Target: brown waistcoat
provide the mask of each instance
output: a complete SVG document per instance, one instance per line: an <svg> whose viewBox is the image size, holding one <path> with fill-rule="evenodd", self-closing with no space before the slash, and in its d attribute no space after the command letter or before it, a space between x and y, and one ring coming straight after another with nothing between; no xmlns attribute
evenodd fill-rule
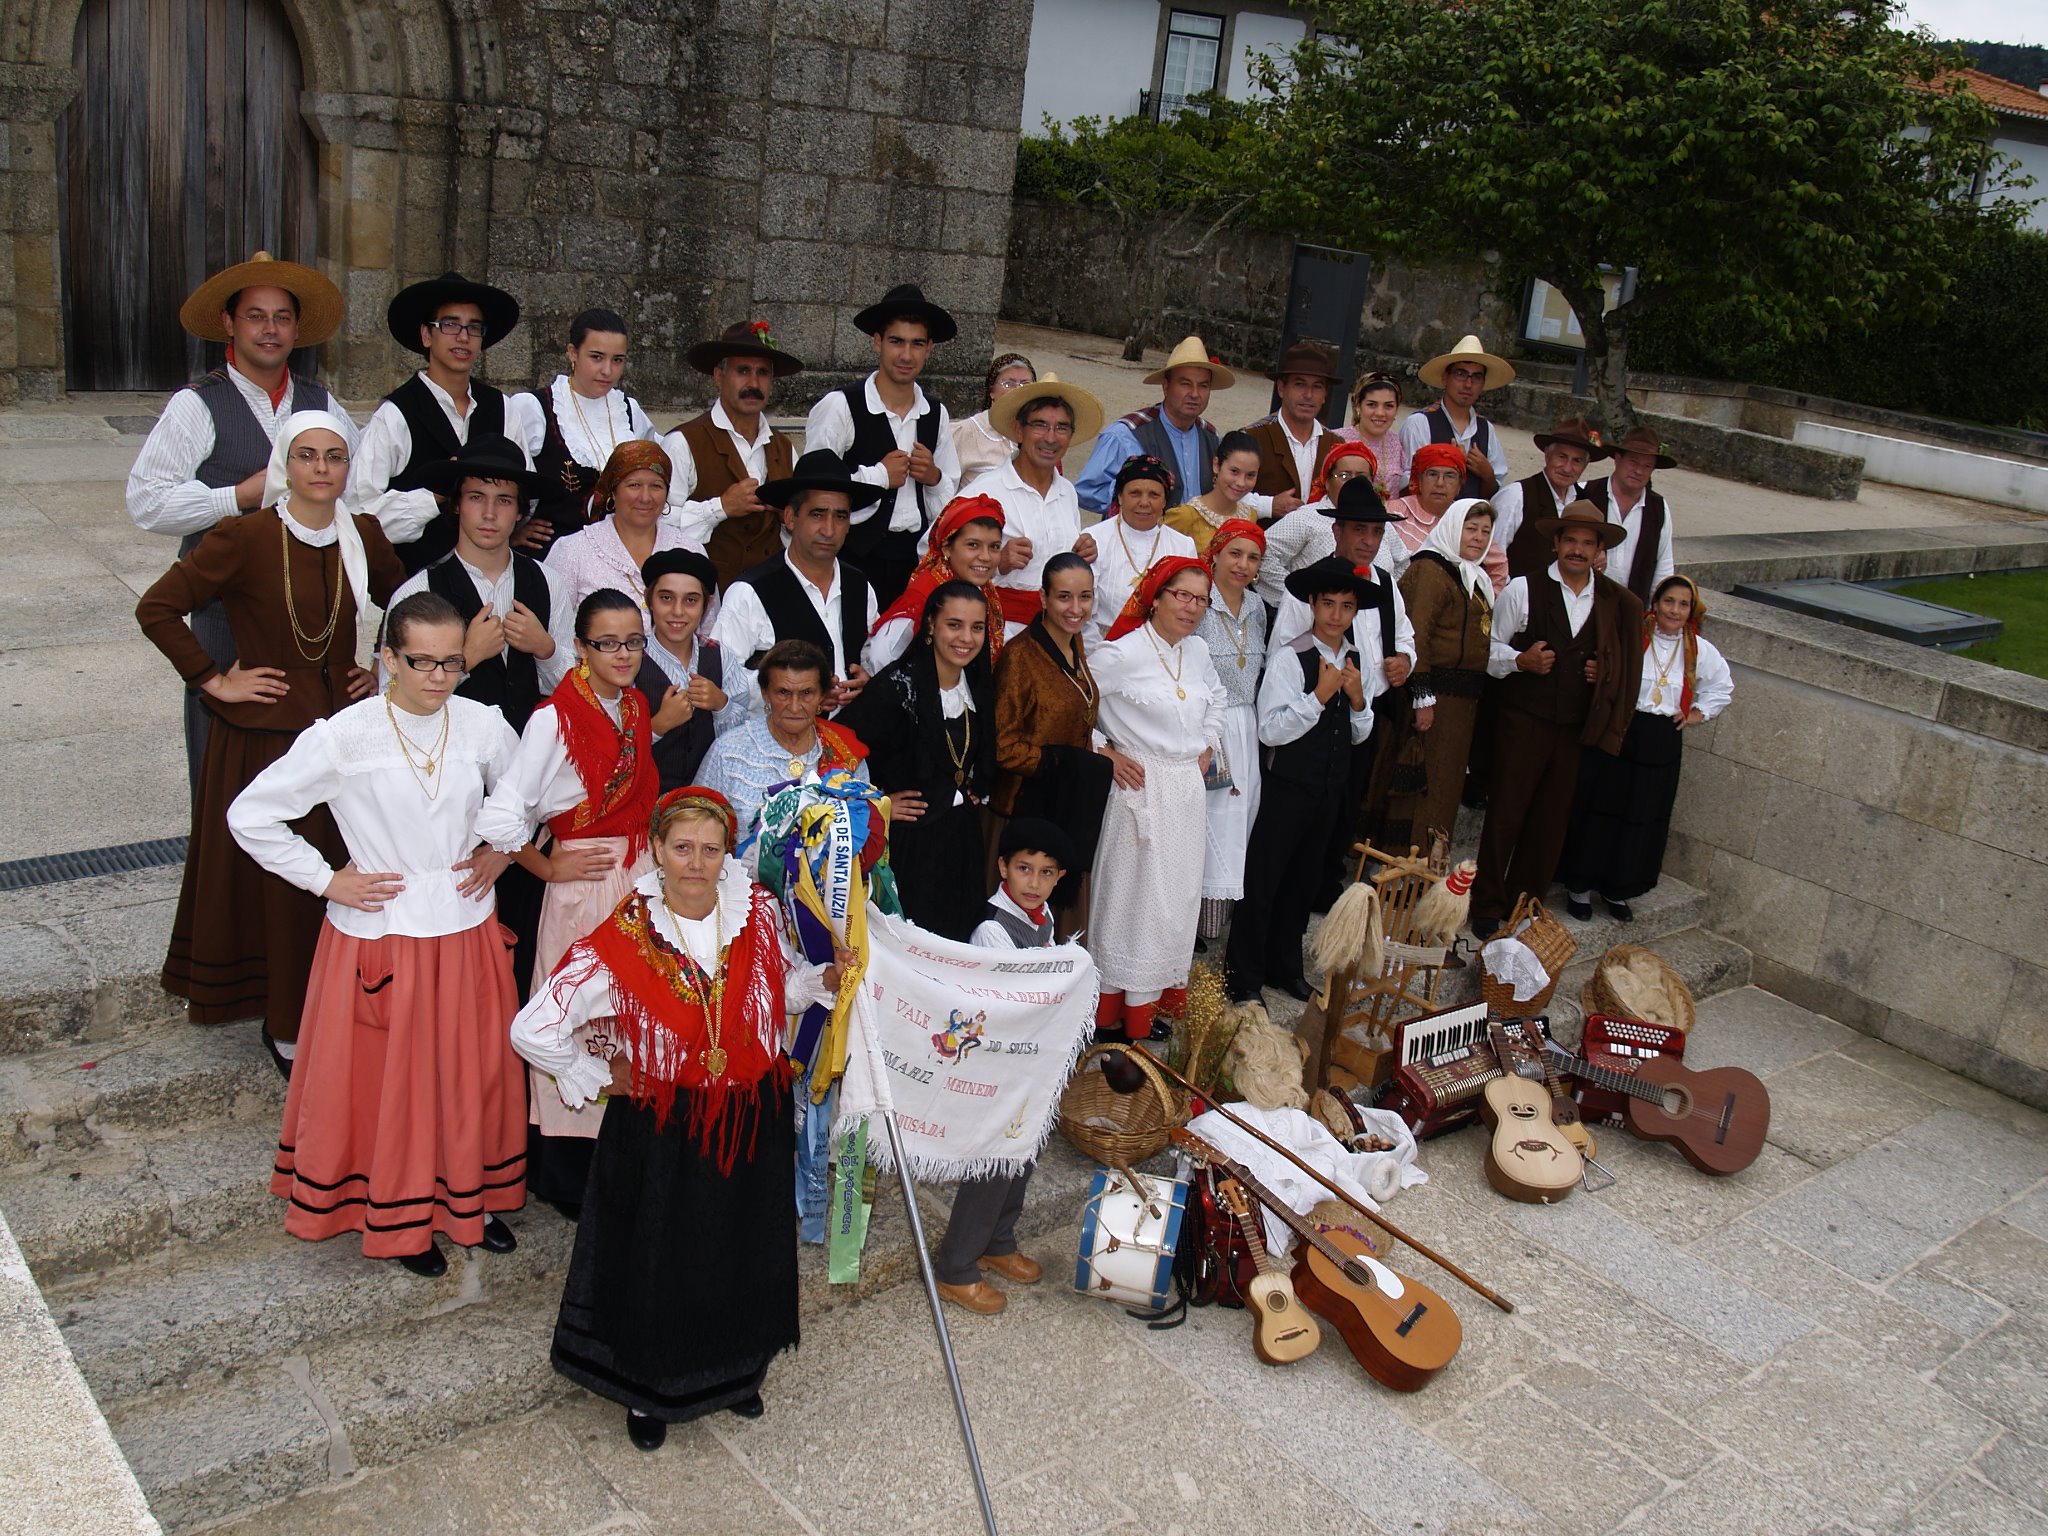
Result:
<svg viewBox="0 0 2048 1536"><path fill-rule="evenodd" d="M709 536L706 552L717 570L721 592L748 570L782 552L779 514L773 509L722 520ZM727 489L750 476L727 431L714 424L708 410L678 428L691 453L697 479L692 499L705 499L722 495ZM772 432L766 451L767 479L779 479L791 475L794 458L792 439L779 432Z"/></svg>

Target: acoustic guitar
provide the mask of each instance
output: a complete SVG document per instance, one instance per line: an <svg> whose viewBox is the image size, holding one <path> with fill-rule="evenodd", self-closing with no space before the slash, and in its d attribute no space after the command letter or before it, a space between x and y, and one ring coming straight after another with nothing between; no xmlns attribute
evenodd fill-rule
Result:
<svg viewBox="0 0 2048 1536"><path fill-rule="evenodd" d="M1293 1269L1293 1284L1300 1301L1335 1329L1362 1368L1381 1384L1403 1392L1418 1390L1447 1365L1462 1344L1462 1326L1447 1302L1430 1288L1373 1258L1369 1242L1345 1231L1325 1231L1295 1212L1248 1171L1184 1127L1171 1133L1176 1145L1228 1173L1299 1235L1308 1247Z"/></svg>
<svg viewBox="0 0 2048 1536"><path fill-rule="evenodd" d="M1625 1095L1625 1125L1637 1137L1671 1143L1697 1170L1720 1177L1746 1169L1759 1155L1770 1125L1769 1090L1755 1075L1737 1067L1691 1070L1665 1054L1642 1056L1632 1074L1599 1067L1552 1043L1550 1048L1579 1079Z"/></svg>
<svg viewBox="0 0 2048 1536"><path fill-rule="evenodd" d="M1503 1196L1527 1203L1554 1203L1567 1197L1585 1172L1583 1154L1554 1124L1548 1089L1519 1075L1514 1068L1516 1056L1499 1024L1489 1024L1489 1033L1502 1071L1484 1085L1483 1114L1493 1133L1484 1158L1487 1181Z"/></svg>
<svg viewBox="0 0 2048 1536"><path fill-rule="evenodd" d="M1566 1089L1553 1063L1548 1038L1533 1020L1523 1019L1519 1024L1520 1032L1543 1069L1545 1086L1550 1096L1552 1118L1558 1129L1578 1150L1584 1160L1591 1161L1597 1156L1595 1137L1583 1118L1579 1104Z"/></svg>
<svg viewBox="0 0 2048 1536"><path fill-rule="evenodd" d="M1316 1321L1299 1302L1292 1282L1268 1253L1244 1190L1233 1178L1218 1179L1218 1195L1242 1232L1258 1273L1242 1291L1255 1320L1253 1347L1259 1359L1269 1365L1290 1364L1316 1351L1322 1336Z"/></svg>

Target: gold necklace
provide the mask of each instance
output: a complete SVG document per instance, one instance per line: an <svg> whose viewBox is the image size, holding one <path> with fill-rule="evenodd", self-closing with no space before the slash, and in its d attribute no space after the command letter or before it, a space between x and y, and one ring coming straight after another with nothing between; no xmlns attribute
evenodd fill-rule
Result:
<svg viewBox="0 0 2048 1536"><path fill-rule="evenodd" d="M809 751L818 749L820 742L814 725L813 730L813 747L802 752L791 750L786 764L787 770L792 779L800 778L805 770L803 758ZM779 747L781 743L775 739L771 731L770 740Z"/></svg>
<svg viewBox="0 0 2048 1536"><path fill-rule="evenodd" d="M397 719L391 700L391 692L387 689L385 700L387 716L401 747L401 753L414 777L430 801L437 799L440 782L435 777L449 738L450 717L444 706L441 712L441 730L432 749L423 748L409 738ZM416 761L415 753L421 757Z"/></svg>
<svg viewBox="0 0 2048 1536"><path fill-rule="evenodd" d="M1164 528L1163 523L1154 529L1154 537L1145 566L1139 567L1125 537L1125 522L1119 515L1115 520L1117 525L1116 534L1127 561L1135 572L1133 587L1141 585L1145 575L1157 560L1159 547Z"/></svg>
<svg viewBox="0 0 2048 1536"><path fill-rule="evenodd" d="M1165 653L1160 650L1152 625L1148 622L1142 626L1161 666L1175 685L1176 698L1184 701L1187 696L1185 690L1181 685L1181 681L1185 663L1185 651L1176 655L1176 666L1167 668Z"/></svg>
<svg viewBox="0 0 2048 1536"><path fill-rule="evenodd" d="M310 661L321 661L337 628L344 583L338 570L332 607L325 628L317 634L304 630L297 615L290 568L291 536L284 511L279 510L277 514L280 533L285 603L294 641L303 659ZM348 515L337 508L335 516Z"/></svg>
<svg viewBox="0 0 2048 1536"><path fill-rule="evenodd" d="M569 381L569 391L572 407L580 426L594 448L596 444L595 434L590 430L581 408L579 396L572 381ZM618 445L607 404L605 411L605 422L611 451L615 452Z"/></svg>
<svg viewBox="0 0 2048 1536"><path fill-rule="evenodd" d="M1250 615L1248 608L1241 623L1234 631L1226 606L1219 601L1213 604L1210 611L1216 614L1236 652L1236 666L1240 671L1247 668Z"/></svg>
<svg viewBox="0 0 2048 1536"><path fill-rule="evenodd" d="M1659 705L1663 702L1664 688L1668 681L1671 668L1683 653L1683 634L1672 637L1674 642L1670 656L1660 662L1652 693L1652 705ZM1660 632L1652 635L1653 654L1657 649L1656 642L1663 638Z"/></svg>
<svg viewBox="0 0 2048 1536"><path fill-rule="evenodd" d="M970 705L962 710L963 735L960 753L954 754L950 730L945 727L942 702L942 733L948 754L954 765L954 781L957 789L964 786L967 775L967 762L971 752L973 711Z"/></svg>
<svg viewBox="0 0 2048 1536"><path fill-rule="evenodd" d="M715 889L711 915L714 922L714 961L711 967L698 966L705 971L708 983L705 1010L707 1045L702 1057L705 1072L710 1079L722 1078L728 1063L728 1054L720 1044L722 1001L725 988L725 945L722 926L722 904ZM676 921L678 941L684 955L694 961L694 957L689 955L686 932L683 925L688 920L669 902L665 880L661 887L661 899L664 907Z"/></svg>

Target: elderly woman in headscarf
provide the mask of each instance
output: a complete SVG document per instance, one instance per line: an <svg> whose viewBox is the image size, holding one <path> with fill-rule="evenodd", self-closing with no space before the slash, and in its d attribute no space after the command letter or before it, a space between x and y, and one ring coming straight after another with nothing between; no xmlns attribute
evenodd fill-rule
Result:
<svg viewBox="0 0 2048 1536"><path fill-rule="evenodd" d="M1325 452L1308 501L1270 524L1266 529L1267 543L1256 586L1271 618L1285 602L1287 576L1335 553L1333 522L1327 514L1345 484L1357 477L1376 482L1379 464L1371 448L1359 442L1334 441Z"/></svg>
<svg viewBox="0 0 2048 1536"><path fill-rule="evenodd" d="M263 510L220 521L142 596L135 613L143 631L198 693L212 717L195 800L183 881L162 981L166 990L187 999L193 1022L220 1023L261 1015L271 1057L288 1073L323 912L320 899L261 869L232 839L225 820L231 802L262 770L283 756L302 729L371 694L375 679L355 663L359 616L372 604L385 605L406 574L374 516L346 514L339 505L349 474L348 425L327 411L291 415L276 439L265 480ZM225 609L239 659L224 673L215 666L186 623L187 615L218 599ZM300 825L304 836L338 865L348 858L330 815L320 808Z"/></svg>
<svg viewBox="0 0 2048 1536"><path fill-rule="evenodd" d="M1174 473L1161 459L1141 453L1128 458L1115 475L1111 514L1091 529L1095 544L1094 575L1096 594L1092 636L1100 639L1118 618L1132 593L1159 562L1172 557L1194 558L1197 550L1191 537L1165 524L1164 515L1174 496Z"/></svg>
<svg viewBox="0 0 2048 1536"><path fill-rule="evenodd" d="M659 443L638 440L620 443L610 454L590 496L588 526L553 543L545 562L561 576L569 588L568 602L574 606L595 591L610 588L634 595L640 604L643 629L652 627L640 573L647 560L660 551L679 548L705 552L663 519L673 464Z"/></svg>
<svg viewBox="0 0 2048 1536"><path fill-rule="evenodd" d="M1000 614L999 593L993 581L999 562L1005 519L1002 503L986 495L955 497L931 528L925 552L901 595L876 619L860 659L871 676L878 673L909 650L919 631L926 601L937 588L952 580L964 581L983 592L992 614ZM988 659L992 667L1001 653L1003 624L991 624L988 640Z"/></svg>
<svg viewBox="0 0 2048 1536"><path fill-rule="evenodd" d="M1139 1040L1156 1037L1155 1011L1178 1017L1185 1009L1187 979L1198 922L1205 845L1188 832L1202 820L1205 785L1223 730L1225 695L1206 644L1194 633L1211 603L1209 569L1193 555L1178 555L1154 563L1089 661L1100 689L1098 728L1109 744L1114 779L1098 845L1086 942L1099 970L1098 1036Z"/></svg>
<svg viewBox="0 0 2048 1536"><path fill-rule="evenodd" d="M1583 752L1571 826L1559 872L1573 917L1590 918L1592 893L1598 891L1610 913L1623 922L1632 920L1631 899L1652 890L1658 882L1681 770L1683 733L1718 716L1733 698L1733 674L1721 652L1699 634L1706 608L1692 579L1675 573L1656 585L1645 619L1643 668L1635 713L1617 757L1587 747Z"/></svg>
<svg viewBox="0 0 2048 1536"><path fill-rule="evenodd" d="M1211 602L1195 632L1207 646L1226 698L1216 780L1206 793L1206 854L1202 878L1201 941L1218 938L1231 905L1243 897L1245 853L1261 792L1256 697L1266 649L1266 612L1252 588L1267 544L1264 533L1249 520L1231 519L1216 527L1205 556L1212 578Z"/></svg>
<svg viewBox="0 0 2048 1536"><path fill-rule="evenodd" d="M1409 687L1434 696L1435 706L1413 710L1392 742L1382 745L1368 799L1367 826L1373 830L1376 846L1397 851L1424 842L1431 827L1453 832L1489 655L1493 588L1482 562L1491 545L1494 511L1487 501L1465 498L1445 510L1398 583L1414 630L1417 658Z"/></svg>
<svg viewBox="0 0 2048 1536"><path fill-rule="evenodd" d="M1388 566L1398 574L1404 572L1409 559L1423 548L1435 528L1458 499L1466 469L1464 450L1453 444L1427 444L1412 456L1408 493L1389 503L1390 510L1400 513L1405 520L1393 525L1393 536L1386 542L1394 559ZM1491 545L1482 563L1495 596L1504 588L1509 574L1505 551ZM1458 543L1461 536L1452 534L1451 542Z"/></svg>

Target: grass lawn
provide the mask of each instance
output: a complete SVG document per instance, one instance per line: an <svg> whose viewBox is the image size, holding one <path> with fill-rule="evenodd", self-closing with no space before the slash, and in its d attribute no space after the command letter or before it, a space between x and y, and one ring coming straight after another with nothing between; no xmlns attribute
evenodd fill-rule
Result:
<svg viewBox="0 0 2048 1536"><path fill-rule="evenodd" d="M2011 670L2048 678L2048 570L1980 575L1910 583L1897 588L1903 595L2003 621L2005 628L2000 638L1965 648L1956 654Z"/></svg>

